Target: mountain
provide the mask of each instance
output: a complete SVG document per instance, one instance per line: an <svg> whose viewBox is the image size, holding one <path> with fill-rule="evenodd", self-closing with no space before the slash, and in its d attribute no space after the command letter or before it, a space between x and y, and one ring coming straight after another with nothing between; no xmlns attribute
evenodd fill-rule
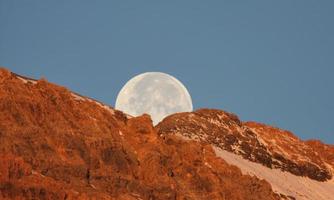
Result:
<svg viewBox="0 0 334 200"><path fill-rule="evenodd" d="M235 200L254 199L264 200L289 199L334 199L334 146L315 141L303 141L287 131L254 122L241 122L236 115L221 110L203 109L188 113L180 113L169 116L154 127L149 115L133 117L93 99L80 95L60 86L50 83L43 79L36 80L15 74L5 69L0 70L0 199L87 199L154 200L186 200L209 199Z"/></svg>
<svg viewBox="0 0 334 200"><path fill-rule="evenodd" d="M195 141L207 143L212 145L216 154L228 163L236 166L242 170L243 174L251 174L270 183L274 192L291 199L334 199L334 183L333 179L334 165L334 146L324 144L319 141L302 141L290 132L266 125L254 122L241 122L237 116L233 114L219 110L207 109L202 109L189 113L180 113L169 116L156 126L158 133L162 135L175 135Z"/></svg>

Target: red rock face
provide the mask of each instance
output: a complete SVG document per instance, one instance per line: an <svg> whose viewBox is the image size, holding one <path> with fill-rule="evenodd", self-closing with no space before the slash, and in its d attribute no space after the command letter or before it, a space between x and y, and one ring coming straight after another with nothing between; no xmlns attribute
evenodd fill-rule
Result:
<svg viewBox="0 0 334 200"><path fill-rule="evenodd" d="M241 122L236 115L219 110L203 109L194 112L171 115L153 128L150 116L131 117L104 104L95 100L72 92L65 88L49 83L44 80L34 80L14 74L4 69L0 69L0 199L149 199L173 200L210 199L294 199L293 196L274 193L269 183L253 176L243 175L238 167L229 165L213 151L213 147L231 152L253 162L259 163L268 168L282 170L301 177L306 177L318 181L326 181L332 178L334 166L334 146L324 144L319 141L302 141L290 132L255 122Z"/></svg>
<svg viewBox="0 0 334 200"><path fill-rule="evenodd" d="M262 139L264 144L265 144L272 154L273 158L281 162L282 169L290 172L296 175L303 176L308 176L308 177L316 180L323 181L328 180L332 178L333 162L333 156L329 156L333 154L333 146L328 145L318 142L318 146L313 146L308 142L303 141L296 137L291 132L272 127L266 125L253 122L247 122L243 125L250 129L258 135L258 137Z"/></svg>
<svg viewBox="0 0 334 200"><path fill-rule="evenodd" d="M93 100L73 93L65 88L49 83L43 79L38 81L23 79L1 68L0 76L0 199L119 199L123 200L142 199L152 200L231 199L279 199L266 181L243 174L237 167L229 165L215 154L210 143L206 142L186 140L182 137L172 134L174 125L179 125L178 118L172 123L171 118L167 119L156 128L152 126L151 118L146 115L139 117L133 118ZM228 123L237 128L243 125L234 115L227 114L223 116L231 120ZM234 144L235 137L229 136L224 144ZM204 133L200 131L193 135L200 138ZM202 111L201 116L210 115L209 111ZM210 125L211 130L218 130L218 126ZM227 149L232 149L232 145L226 145ZM192 124L191 120L182 126ZM198 126L196 130L201 130L202 126ZM237 129L233 133L237 134ZM261 147L260 143L256 145Z"/></svg>
<svg viewBox="0 0 334 200"><path fill-rule="evenodd" d="M157 125L158 133L164 135L173 134L180 135L200 141L206 142L225 150L242 156L242 157L251 161L260 163L269 168L278 168L284 171L287 171L298 176L305 176L318 181L325 181L332 178L332 169L334 168L332 154L322 148L333 148L332 146L326 145L319 142L318 145L310 145L310 142L303 142L291 133L280 129L253 122L249 122L243 123L233 114L218 110L208 109L202 109L191 113L183 113L172 115L164 119L161 123Z"/></svg>
<svg viewBox="0 0 334 200"><path fill-rule="evenodd" d="M334 145L323 144L321 141L317 140L309 140L305 142L305 144L312 148L312 149L315 153L317 157L325 161L328 165L328 166L332 167L332 172L334 172Z"/></svg>

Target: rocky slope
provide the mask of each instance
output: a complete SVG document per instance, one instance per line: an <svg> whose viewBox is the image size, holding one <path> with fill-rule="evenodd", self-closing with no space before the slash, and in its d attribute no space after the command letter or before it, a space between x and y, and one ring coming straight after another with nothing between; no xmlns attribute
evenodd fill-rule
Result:
<svg viewBox="0 0 334 200"><path fill-rule="evenodd" d="M217 149L216 153L231 164L238 166L246 174L252 174L260 178L267 180L272 186L275 192L294 199L334 199L334 190L333 173L334 165L333 161L334 151L334 146L324 144L319 141L302 141L290 132L266 125L254 122L241 122L237 116L233 114L219 110L209 109L203 109L188 113L179 113L167 117L161 122L157 126L158 133L162 135L178 135L196 141L200 141L211 144ZM322 188L326 188L323 192L325 195L316 192L316 187ZM286 184L298 180L294 185ZM298 187L303 184L306 187ZM289 172L283 174L279 172ZM287 185L283 188L281 185ZM263 173L267 170L267 174Z"/></svg>
<svg viewBox="0 0 334 200"><path fill-rule="evenodd" d="M328 157L320 156L321 151L321 147L325 148L325 145L318 141L319 147L310 145L310 142L303 142L291 133L283 130L254 122L249 122L243 123L233 114L218 110L208 109L202 109L191 113L182 113L173 115L166 118L157 126L159 134L178 134L201 141L205 141L216 146L239 155L251 161L260 163L270 168L279 168L284 171L288 171L299 176L305 176L320 181L325 181L332 178L333 162L333 155L329 153ZM334 150L333 146L326 145L328 148Z"/></svg>
<svg viewBox="0 0 334 200"><path fill-rule="evenodd" d="M237 167L229 165L222 159L216 156L212 148L209 144L186 140L174 135L160 136L152 125L150 117L146 115L140 117L132 118L105 105L88 98L75 94L65 88L49 83L43 79L37 81L18 76L4 69L0 69L0 199L146 199L159 199L163 200L174 199L186 200L195 199L278 199L278 195L273 192L270 185L266 181L247 175L243 175Z"/></svg>
<svg viewBox="0 0 334 200"><path fill-rule="evenodd" d="M204 109L189 113L182 113L169 116L154 128L150 116L131 117L104 104L95 100L72 92L65 88L49 83L45 80L35 80L14 74L4 69L0 69L0 199L113 199L130 200L134 199L155 200L240 199L331 199L334 194L332 180L334 164L334 147L317 141L302 141L286 131L253 122L242 123L237 116L223 111ZM278 186L287 181L298 181L303 186L294 188L295 183L287 189ZM319 195L314 190L321 191ZM299 193L305 197L299 198ZM303 189L312 191L307 193Z"/></svg>

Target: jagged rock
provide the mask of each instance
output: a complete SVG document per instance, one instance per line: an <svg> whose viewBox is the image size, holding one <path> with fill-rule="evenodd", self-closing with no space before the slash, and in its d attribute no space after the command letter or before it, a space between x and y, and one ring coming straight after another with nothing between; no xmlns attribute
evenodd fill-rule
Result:
<svg viewBox="0 0 334 200"><path fill-rule="evenodd" d="M197 199L278 199L278 195L273 192L270 185L266 181L242 174L238 168L230 165L215 155L211 145L188 140L172 135L160 136L154 127L149 116L131 117L92 99L78 95L65 88L49 83L45 80L38 81L13 74L1 68L0 76L0 199L136 199L174 200Z"/></svg>
<svg viewBox="0 0 334 200"><path fill-rule="evenodd" d="M180 135L191 138L214 145L228 151L239 155L248 160L260 163L270 168L278 168L292 173L299 176L305 176L320 181L330 180L332 178L333 156L327 153L328 157L319 157L321 149L327 147L319 141L319 147L316 145L310 146L309 142L305 142L299 139L291 133L283 130L266 125L254 122L250 122L242 123L236 115L219 110L209 109L201 109L194 112L188 113L179 113L167 117L160 123L157 126L158 133L164 135L173 134ZM328 149L334 149L333 146L327 145ZM330 163L330 167L326 165Z"/></svg>
<svg viewBox="0 0 334 200"><path fill-rule="evenodd" d="M334 145L326 145L318 141L302 141L287 131L254 122L243 122L235 115L224 111L209 109L202 109L194 112L174 114L166 118L154 128L150 115L132 117L94 99L80 95L60 86L50 83L45 80L35 80L12 73L5 69L0 70L0 199L76 199L165 200L228 199L234 200L260 199L299 199L289 193L285 193L275 189L277 185L271 178L271 174L278 174L277 170L285 171L295 175L291 177L309 177L313 182L328 184L324 181L332 180L334 164ZM255 173L245 173L245 169L253 163L260 163L270 176L265 181ZM334 195L324 194L327 199Z"/></svg>

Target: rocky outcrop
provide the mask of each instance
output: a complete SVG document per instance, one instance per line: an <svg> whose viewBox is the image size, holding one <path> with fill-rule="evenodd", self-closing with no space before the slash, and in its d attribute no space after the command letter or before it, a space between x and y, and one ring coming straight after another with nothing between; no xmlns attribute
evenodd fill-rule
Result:
<svg viewBox="0 0 334 200"><path fill-rule="evenodd" d="M237 116L233 114L219 110L209 109L201 109L194 112L188 113L180 113L169 116L157 125L158 133L162 135L171 135L169 134L179 135L199 141L208 143L227 151L240 155L244 158L254 162L260 163L269 168L277 168L283 171L287 171L298 176L305 176L318 181L325 181L332 178L332 173L333 161L331 152L323 154L324 150L320 151L327 146L319 142L319 146L315 145L310 145L310 142L305 142L299 139L290 132L255 122L241 122Z"/></svg>
<svg viewBox="0 0 334 200"><path fill-rule="evenodd" d="M247 175L243 175L237 167L229 165L222 159L217 157L210 144L206 142L187 140L177 135L167 134L167 130L174 127L171 123L166 123L170 118L156 129L148 115L137 117L130 117L101 103L74 93L65 88L49 83L45 80L27 80L4 69L0 69L0 199L113 199L130 200L134 199L161 200L222 199L279 199L280 197L272 191L270 184L263 180ZM234 136L220 138L225 141L227 148L234 148ZM241 122L231 115L229 123L241 126ZM213 130L219 129L212 124ZM175 124L179 125L176 119ZM256 145L261 148L261 144Z"/></svg>

